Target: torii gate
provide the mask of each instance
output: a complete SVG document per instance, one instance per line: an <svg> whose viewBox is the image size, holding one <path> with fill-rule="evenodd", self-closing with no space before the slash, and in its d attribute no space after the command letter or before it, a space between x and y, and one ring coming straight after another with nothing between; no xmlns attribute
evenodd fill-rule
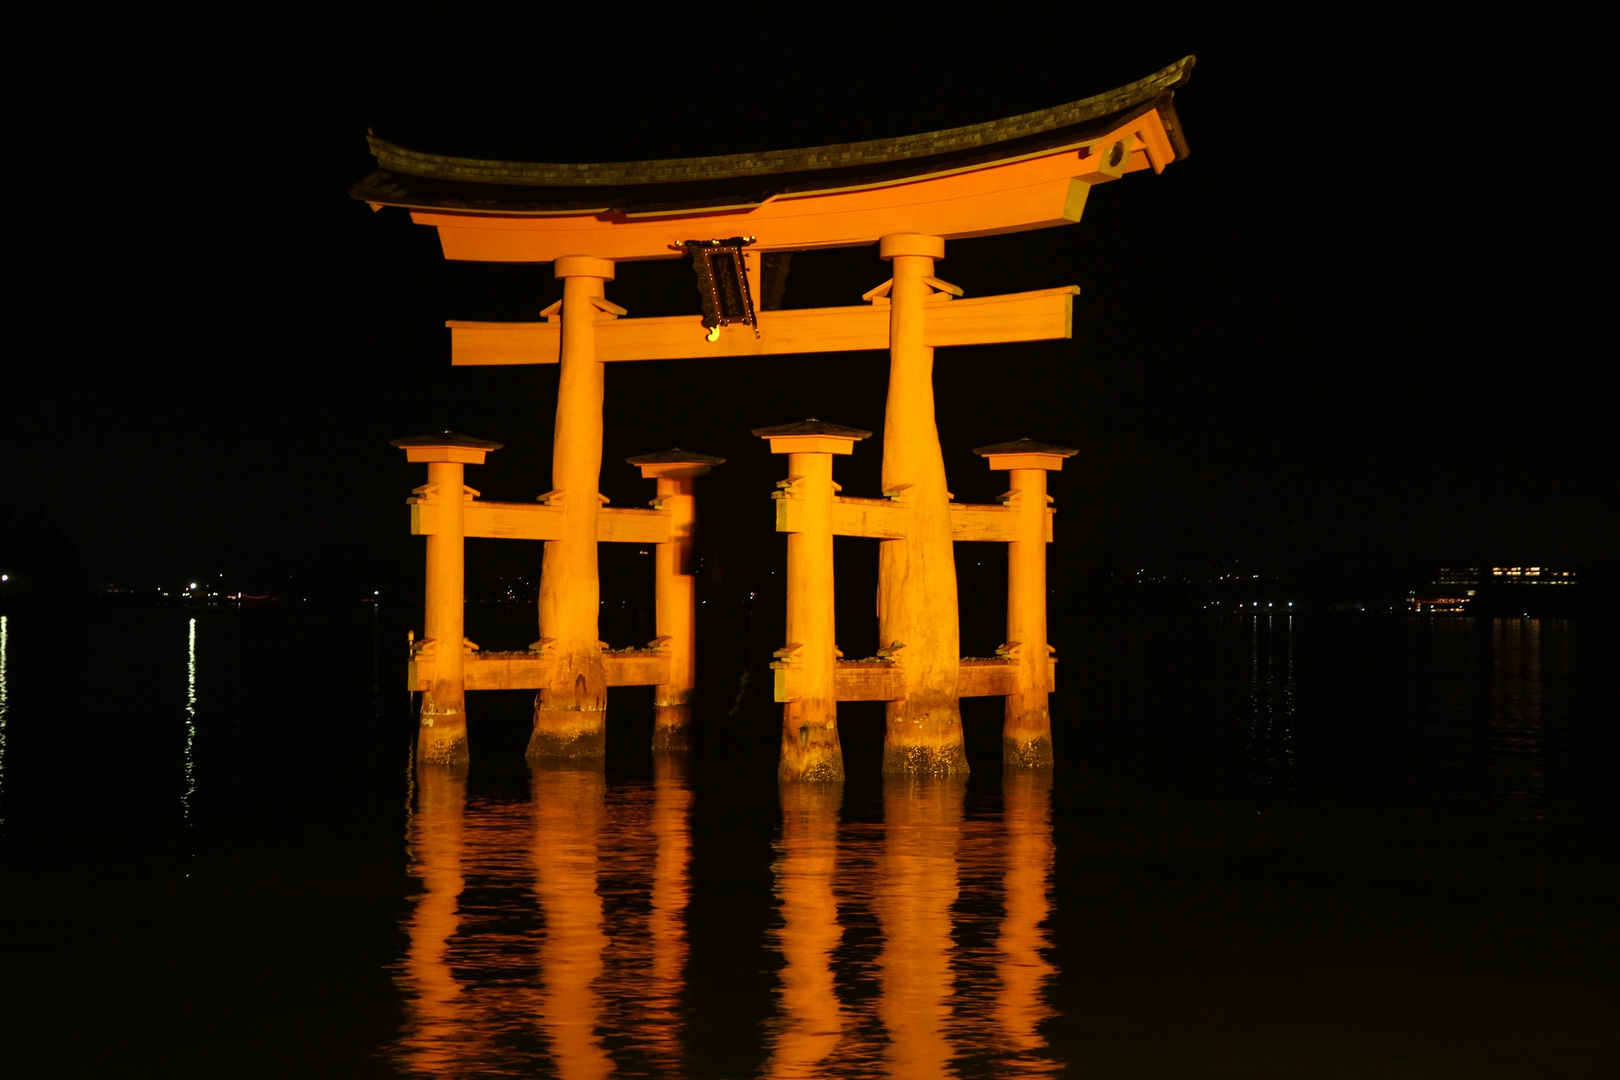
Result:
<svg viewBox="0 0 1620 1080"><path fill-rule="evenodd" d="M1091 187L1149 167L1156 173L1187 152L1171 99L1195 63L1190 56L1136 83L1052 109L911 137L758 154L607 164L532 164L482 161L419 153L370 137L380 169L351 191L374 208L403 207L417 223L436 227L446 259L553 264L564 297L533 324L451 321L453 365L560 364L550 508L560 508L558 527L546 536L538 621L549 658L535 708L531 756L600 753L607 678L596 620L604 362L888 349L891 363L882 450L883 497L906 503L904 527L857 534L880 538L879 635L889 655L884 771L925 774L965 773L959 705L962 674L952 536L953 511L934 416L932 365L935 347L1070 338L1074 286L974 299L934 275L947 241L1077 223ZM893 275L853 307L755 311L766 255L876 242ZM701 255L707 244L743 263L700 315L633 319L604 296L617 262ZM1035 766L1051 762L1043 596L1038 640L1019 640L1021 678L1007 687L1006 761ZM781 775L792 780L842 777L835 722L836 696L809 709L791 699L792 679L778 677L778 698L785 703ZM983 448L993 465L1040 474L1071 451ZM704 256L699 276L727 269Z"/></svg>

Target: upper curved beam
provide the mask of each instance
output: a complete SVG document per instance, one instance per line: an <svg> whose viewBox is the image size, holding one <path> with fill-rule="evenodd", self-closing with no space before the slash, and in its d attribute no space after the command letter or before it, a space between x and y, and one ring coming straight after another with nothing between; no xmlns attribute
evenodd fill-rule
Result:
<svg viewBox="0 0 1620 1080"><path fill-rule="evenodd" d="M1143 113L1155 112L1175 160L1189 153L1172 105L1173 91L1188 80L1196 58L1189 56L1143 79L1075 102L999 120L904 137L771 152L619 163L555 164L488 161L422 153L369 136L370 147L381 168L351 189L352 196L377 206L496 215L622 214L636 217L755 206L783 196L884 186L1087 145Z"/></svg>

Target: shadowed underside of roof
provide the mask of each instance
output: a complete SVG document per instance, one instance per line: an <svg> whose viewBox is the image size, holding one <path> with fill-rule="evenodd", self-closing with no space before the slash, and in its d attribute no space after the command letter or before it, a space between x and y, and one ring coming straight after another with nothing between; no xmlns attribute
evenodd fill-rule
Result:
<svg viewBox="0 0 1620 1080"><path fill-rule="evenodd" d="M588 164L554 164L497 162L420 153L370 135L369 142L380 169L352 188L351 196L376 205L495 214L545 214L679 211L726 205L757 204L779 195L880 185L1083 145L1142 114L1157 110L1177 159L1189 154L1173 109L1173 91L1188 80L1196 58L1189 56L1150 76L1114 90L1052 108L973 125L910 136L800 149L682 159Z"/></svg>

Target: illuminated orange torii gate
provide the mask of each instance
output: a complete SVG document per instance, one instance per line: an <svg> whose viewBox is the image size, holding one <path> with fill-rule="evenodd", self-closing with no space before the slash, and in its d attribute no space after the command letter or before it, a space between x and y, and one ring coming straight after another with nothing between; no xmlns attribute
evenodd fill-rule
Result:
<svg viewBox="0 0 1620 1080"><path fill-rule="evenodd" d="M882 452L882 495L907 503L905 528L880 538L879 632L886 649L902 643L888 670L885 771L942 774L966 771L958 702L963 690L953 552L953 510L934 418L932 366L934 347L1068 338L1075 286L972 300L934 274L948 241L1078 222L1091 186L1150 168L1157 172L1186 152L1171 99L1194 65L1191 56L1135 84L1056 108L928 135L778 152L663 161L568 165L491 162L416 153L372 137L380 169L352 191L376 209L396 205L437 230L447 259L553 264L564 295L537 323L451 322L453 365L560 364L550 506L560 507L559 535L547 537L540 592L540 633L550 661L536 704L531 756L599 753L607 673L597 629L599 585L596 567L604 362L888 349L891 363ZM764 254L877 243L893 275L851 308L747 312L636 319L604 297L616 262L678 257L718 236L748 245L735 294L760 296ZM1004 666L1022 672L1006 687L1008 763L1050 762L1050 727L1044 698L1050 686L1043 594L1039 619L1024 612L1022 638L1010 636ZM1014 471L1014 514L1038 502L1045 521L1044 469L1057 467L1066 451L984 448L992 466ZM783 778L842 776L832 701L823 719L833 732L825 753L799 761L788 749L800 736L793 702L785 700ZM1010 582L1032 573L1034 538L1020 533L1010 544Z"/></svg>

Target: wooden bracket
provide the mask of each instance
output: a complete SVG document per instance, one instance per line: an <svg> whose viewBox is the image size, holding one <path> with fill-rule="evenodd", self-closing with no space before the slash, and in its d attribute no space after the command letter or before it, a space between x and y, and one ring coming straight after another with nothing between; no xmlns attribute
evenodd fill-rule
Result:
<svg viewBox="0 0 1620 1080"><path fill-rule="evenodd" d="M888 297L892 289L894 279L890 278L862 295L860 299L866 302L875 304L878 300Z"/></svg>

